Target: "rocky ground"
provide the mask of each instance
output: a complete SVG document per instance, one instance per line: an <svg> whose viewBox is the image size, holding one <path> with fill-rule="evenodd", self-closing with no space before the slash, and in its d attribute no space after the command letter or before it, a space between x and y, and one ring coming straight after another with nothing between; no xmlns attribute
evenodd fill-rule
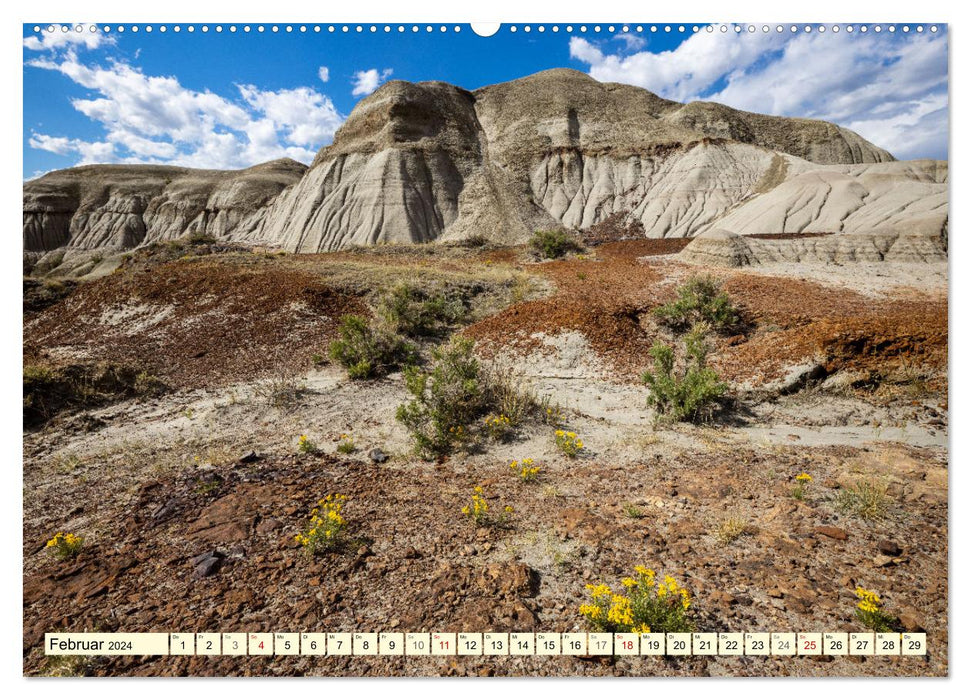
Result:
<svg viewBox="0 0 971 700"><path fill-rule="evenodd" d="M197 249L171 254L137 251L112 275L60 289L33 290L25 305L25 364L60 365L99 361L135 366L164 382L165 392L68 410L24 434L24 672L33 676L61 672L103 675L945 675L947 671L947 266L880 268L902 285L869 283L850 266L701 271L678 260L674 242L641 240L606 243L578 258L540 265L520 249L421 247L302 256ZM901 628L928 632L928 658L667 658L138 658L80 659L75 665L44 658L40 645L46 631L570 631L587 629L578 611L590 582L617 585L638 564L675 576L693 593L692 620L699 631L862 631L854 615L856 585L878 591ZM366 312L375 287L408 278L462 295L471 310L467 334L485 363L510 370L563 411L563 424L583 437L587 448L575 459L557 452L549 425L527 424L508 440L432 463L417 459L393 411L407 396L401 374L359 383L322 359L341 312ZM672 297L677 283L698 272L716 273L745 314L744 331L717 341L712 361L733 388L734 404L710 425L655 426L639 376L654 338L666 336L649 312ZM315 501L330 493L346 493L350 543L340 552L309 558L294 541ZM496 511L510 505L514 513L503 528L476 528L460 512L477 484ZM86 548L75 561L55 561L43 549L48 537L61 529L85 536ZM845 506L842 496L860 483L874 486L880 506L869 515ZM542 467L537 483L520 483L507 464L529 456ZM273 382L300 388L285 404L270 399ZM299 435L308 435L322 450L316 455L298 453ZM803 498L793 497L795 474L814 477ZM340 434L352 435L356 451L337 454ZM389 457L381 463L368 457L376 447Z"/></svg>

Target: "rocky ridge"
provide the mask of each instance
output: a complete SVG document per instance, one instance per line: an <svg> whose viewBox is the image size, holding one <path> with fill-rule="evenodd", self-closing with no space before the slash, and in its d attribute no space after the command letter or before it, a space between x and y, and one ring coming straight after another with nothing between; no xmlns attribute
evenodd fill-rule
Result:
<svg viewBox="0 0 971 700"><path fill-rule="evenodd" d="M708 231L695 237L679 255L681 260L695 264L733 267L777 263L813 262L822 263L872 262L930 263L947 261L947 251L940 232L931 225L921 228L921 221L916 221L912 230L902 233L892 229L882 229L870 232L802 238L766 240L743 236L719 229Z"/></svg>
<svg viewBox="0 0 971 700"><path fill-rule="evenodd" d="M293 160L281 159L238 171L199 170L179 167L147 165L92 165L51 172L24 185L23 210L23 239L25 254L42 253L60 248L80 250L127 249L196 234L222 239L243 235L258 228L264 208L284 189L299 181L308 167Z"/></svg>
<svg viewBox="0 0 971 700"><path fill-rule="evenodd" d="M556 69L470 92L442 82L412 83L393 80L359 102L331 145L322 149L309 169L292 161L276 161L233 173L157 166L88 166L51 173L24 185L24 247L34 259L52 251L121 250L198 233L222 240L279 247L296 252L322 252L360 245L458 240L478 234L500 243L519 243L539 227L586 229L612 216L643 228L646 237L685 237L720 228L737 233L869 232L881 228L904 233L915 219L943 234L947 220L947 162L899 161L851 131L826 122L751 114L712 103L679 104L636 87L601 82L574 70Z"/></svg>

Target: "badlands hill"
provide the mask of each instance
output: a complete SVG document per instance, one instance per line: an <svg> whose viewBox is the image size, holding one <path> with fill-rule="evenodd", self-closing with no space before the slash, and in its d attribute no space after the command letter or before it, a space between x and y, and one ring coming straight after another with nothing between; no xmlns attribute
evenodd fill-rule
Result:
<svg viewBox="0 0 971 700"><path fill-rule="evenodd" d="M358 245L458 240L478 234L499 243L520 243L537 228L585 229L612 216L628 225L640 224L648 237L686 237L720 229L736 234L830 232L899 234L915 226L943 240L947 225L947 162L899 161L850 130L823 121L766 116L701 102L680 105L633 86L599 82L574 70L557 69L470 92L442 82L389 82L359 103L329 146L322 149L309 169L292 161L276 161L233 173L152 166L89 166L50 173L24 185L24 254L35 260L51 252L114 251L199 233L230 242L276 246L297 252L323 252Z"/></svg>

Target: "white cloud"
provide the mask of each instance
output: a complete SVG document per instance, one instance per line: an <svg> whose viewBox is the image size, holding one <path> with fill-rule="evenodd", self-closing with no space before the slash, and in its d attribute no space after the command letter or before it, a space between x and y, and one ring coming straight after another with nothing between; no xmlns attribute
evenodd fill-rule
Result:
<svg viewBox="0 0 971 700"><path fill-rule="evenodd" d="M329 81L329 68L326 66L320 66L318 71L318 75L320 80L325 83Z"/></svg>
<svg viewBox="0 0 971 700"><path fill-rule="evenodd" d="M74 23L67 25L54 25L54 32L47 32L47 26L43 27L41 32L24 38L23 43L24 47L32 51L52 51L72 47L83 47L89 49L94 49L106 44L114 44L114 37L99 30L91 31L91 25ZM69 27L68 31L62 31L63 26Z"/></svg>
<svg viewBox="0 0 971 700"><path fill-rule="evenodd" d="M590 65L590 75L603 82L619 82L638 85L670 99L684 101L694 98L721 78L733 72L743 71L770 52L779 50L786 39L774 34L754 38L747 35L698 33L693 35L675 49L656 53L644 51L625 56L618 54L604 54L599 47L580 37L570 38L570 56Z"/></svg>
<svg viewBox="0 0 971 700"><path fill-rule="evenodd" d="M611 80L602 72L604 67L605 59L603 52L593 44L585 39L578 37L571 37L569 44L570 56L583 62L591 65L590 74L600 80ZM635 80L640 76L632 75L630 79ZM611 57L618 61L621 57Z"/></svg>
<svg viewBox="0 0 971 700"><path fill-rule="evenodd" d="M87 142L80 139L71 139L64 137L52 137L48 135L33 133L29 140L29 145L34 148L51 152L60 155L68 155L75 152L79 157L75 165L111 162L117 162L112 142Z"/></svg>
<svg viewBox="0 0 971 700"><path fill-rule="evenodd" d="M849 129L865 135L870 140L876 143L895 143L902 144L893 151L896 157L903 159L930 157L946 158L946 142L948 130L948 107L946 94L936 94L908 104L906 109L892 116L876 119L853 121L846 124Z"/></svg>
<svg viewBox="0 0 971 700"><path fill-rule="evenodd" d="M54 137L47 135L34 133L29 140L29 145L33 148L44 150L60 155L66 155L75 149L71 139L64 137Z"/></svg>
<svg viewBox="0 0 971 700"><path fill-rule="evenodd" d="M619 33L613 36L614 40L624 42L626 51L638 51L647 46L647 40L643 37L639 35L630 33Z"/></svg>
<svg viewBox="0 0 971 700"><path fill-rule="evenodd" d="M306 146L318 146L322 143L331 139L343 120L330 99L310 88L302 87L294 89L275 91L260 91L250 85L242 85L239 89L245 101L272 121L276 128L283 128L287 130L287 140L297 145Z"/></svg>
<svg viewBox="0 0 971 700"><path fill-rule="evenodd" d="M368 70L358 71L354 74L352 96L363 96L368 95L375 91L392 73L392 69L385 69L379 72L375 67Z"/></svg>
<svg viewBox="0 0 971 700"><path fill-rule="evenodd" d="M846 126L902 158L923 156L947 157L947 38L942 33L904 36L816 33L783 34L698 32L673 50L655 53L647 51L626 55L604 53L603 48L577 36L570 39L570 56L590 66L589 73L599 80L639 85L661 96L683 102L704 99L755 112L825 119Z"/></svg>
<svg viewBox="0 0 971 700"><path fill-rule="evenodd" d="M238 85L239 99L233 100L208 91L186 89L175 76L151 76L128 64L116 61L106 67L82 63L70 48L61 59L39 58L27 62L29 66L60 72L93 94L70 101L75 109L106 129L104 139L91 142L54 135L34 133L29 142L32 147L64 155L77 154L80 162L158 162L206 168L241 168L286 156L309 164L319 147L329 142L344 119L328 97L308 87L279 90L262 90L252 85Z"/></svg>

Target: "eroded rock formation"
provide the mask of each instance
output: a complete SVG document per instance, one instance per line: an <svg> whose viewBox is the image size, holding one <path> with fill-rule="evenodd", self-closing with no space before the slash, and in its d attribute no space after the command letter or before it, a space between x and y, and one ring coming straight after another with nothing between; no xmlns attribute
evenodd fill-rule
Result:
<svg viewBox="0 0 971 700"><path fill-rule="evenodd" d="M679 255L682 260L697 264L727 267L740 267L776 263L809 262L824 263L871 262L885 261L909 263L947 262L946 237L938 230L936 220L930 219L925 221L916 221L904 232L892 229L879 229L871 231L788 239L764 239L748 237L718 229L703 233L695 237Z"/></svg>
<svg viewBox="0 0 971 700"><path fill-rule="evenodd" d="M245 234L259 227L264 209L285 188L299 181L308 167L292 160L277 160L239 171L199 170L167 166L131 165L92 165L51 172L24 185L23 207L24 227L24 248L26 252L41 252L64 246L85 250L104 248L121 249L198 234L221 238Z"/></svg>
<svg viewBox="0 0 971 700"><path fill-rule="evenodd" d="M470 92L444 83L389 82L362 101L308 169L291 161L276 161L238 172L199 171L155 166L90 166L51 173L24 185L24 250L127 248L198 232L231 241L278 246L297 252L328 251L354 245L463 239L474 234L502 243L522 242L535 229L547 227L587 228L612 216L643 230L648 237L692 236L721 228L734 233L871 232L885 229L898 236L919 220L922 230L947 231L947 162L899 161L853 132L825 122L758 115L711 103L679 104L632 86L599 82L574 70L557 69Z"/></svg>

